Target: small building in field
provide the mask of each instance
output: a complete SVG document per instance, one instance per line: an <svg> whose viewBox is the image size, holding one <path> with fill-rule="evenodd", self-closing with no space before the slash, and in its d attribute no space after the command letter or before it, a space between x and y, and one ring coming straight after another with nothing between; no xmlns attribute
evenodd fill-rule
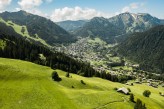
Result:
<svg viewBox="0 0 164 109"><path fill-rule="evenodd" d="M127 95L129 94L129 90L127 88L123 87L121 88L120 88L116 91L119 92L123 93Z"/></svg>
<svg viewBox="0 0 164 109"><path fill-rule="evenodd" d="M137 84L141 84L143 82L137 81L134 82Z"/></svg>

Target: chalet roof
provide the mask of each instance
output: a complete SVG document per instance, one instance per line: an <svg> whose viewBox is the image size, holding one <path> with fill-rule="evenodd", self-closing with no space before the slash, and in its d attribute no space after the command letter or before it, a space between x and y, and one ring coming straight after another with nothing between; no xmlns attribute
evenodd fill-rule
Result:
<svg viewBox="0 0 164 109"><path fill-rule="evenodd" d="M121 88L120 88L116 91L119 92L123 92L124 94L128 94L129 92L129 90L127 88L123 87Z"/></svg>

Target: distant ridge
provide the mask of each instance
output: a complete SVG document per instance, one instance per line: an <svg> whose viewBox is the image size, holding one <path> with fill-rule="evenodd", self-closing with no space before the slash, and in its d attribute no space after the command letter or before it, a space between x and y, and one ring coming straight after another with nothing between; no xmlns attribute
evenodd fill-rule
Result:
<svg viewBox="0 0 164 109"><path fill-rule="evenodd" d="M87 22L81 27L74 31L74 34L77 36L86 37L91 36L95 37L99 37L104 40L108 42L109 43L114 43L118 42L117 38L114 36L120 36L119 39L122 39L122 37L125 37L125 34L130 34L136 32L143 32L151 28L159 25L163 25L164 23L164 21L155 17L154 17L147 13L141 13L137 14L126 12L127 13L122 13L113 17L110 18L96 17Z"/></svg>

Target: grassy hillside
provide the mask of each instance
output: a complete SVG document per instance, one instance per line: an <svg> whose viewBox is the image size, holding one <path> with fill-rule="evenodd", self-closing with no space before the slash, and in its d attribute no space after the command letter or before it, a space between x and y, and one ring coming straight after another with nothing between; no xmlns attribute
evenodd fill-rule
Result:
<svg viewBox="0 0 164 109"><path fill-rule="evenodd" d="M42 44L50 47L44 40L37 36L39 35L35 34L35 38L33 35L33 37L29 35L29 33L27 27L25 25L21 26L12 22L13 21L6 21L1 18L0 19L0 23L3 23L7 25L5 26L9 26L13 28L15 32L21 35L22 36L35 41L38 42L42 43ZM24 29L24 32L22 32L22 29Z"/></svg>
<svg viewBox="0 0 164 109"><path fill-rule="evenodd" d="M117 87L123 87L124 85L119 83L115 83L105 80L98 78L87 78L72 74L70 78L65 77L66 72L58 70L57 71L62 80L61 82L54 82L51 78L51 74L53 70L47 67L42 66L38 65L28 62L17 60L8 59L0 58L0 108L7 109L15 108L16 109L23 109L21 108L27 109L31 108L40 109L40 108L45 109L133 109L134 104L128 101L129 96L118 93L112 88ZM164 103L164 97L159 96L159 92L164 92L164 89L160 87L161 88L156 89L143 84L144 85L140 85L134 84L134 86L124 86L129 87L134 94L136 98L140 98L146 105L148 109L164 109L163 101ZM150 98L143 97L142 93L145 89L149 89L152 93ZM80 84L82 79L87 85ZM74 86L74 88L71 87Z"/></svg>

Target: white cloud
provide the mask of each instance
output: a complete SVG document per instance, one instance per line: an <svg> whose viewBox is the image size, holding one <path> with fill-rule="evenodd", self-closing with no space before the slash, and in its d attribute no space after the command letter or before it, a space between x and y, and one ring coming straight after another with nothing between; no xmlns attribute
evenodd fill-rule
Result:
<svg viewBox="0 0 164 109"><path fill-rule="evenodd" d="M125 8L122 8L121 12L124 13L125 12L129 12L142 7L144 6L144 3L133 3L129 4L130 5L123 7Z"/></svg>
<svg viewBox="0 0 164 109"><path fill-rule="evenodd" d="M45 2L49 3L53 1L54 0L19 0L18 3L20 5L21 9L25 9L23 10L28 9L35 8L39 6L44 2Z"/></svg>
<svg viewBox="0 0 164 109"><path fill-rule="evenodd" d="M54 0L19 0L18 3L19 6L20 4L20 8L16 8L15 10L17 11L22 10L24 10L30 13L41 16L48 18L48 15L47 14L42 12L38 9L37 9L41 4L45 2L49 3L53 1Z"/></svg>
<svg viewBox="0 0 164 109"><path fill-rule="evenodd" d="M49 18L48 14L44 13L41 11L37 9L32 9L34 10L27 10L27 12L37 15L44 17Z"/></svg>
<svg viewBox="0 0 164 109"><path fill-rule="evenodd" d="M22 9L19 8L15 8L15 11L20 11Z"/></svg>
<svg viewBox="0 0 164 109"><path fill-rule="evenodd" d="M12 0L0 0L0 11L2 11L6 6L10 5L10 4Z"/></svg>
<svg viewBox="0 0 164 109"><path fill-rule="evenodd" d="M111 17L112 15L98 11L94 9L88 8L82 8L77 6L73 8L66 7L57 9L54 10L54 11L51 16L50 15L51 20L57 22L57 21L72 20L77 20L86 19L90 19L94 17Z"/></svg>
<svg viewBox="0 0 164 109"><path fill-rule="evenodd" d="M18 3L21 7L21 9L25 9L23 10L34 8L40 6L42 4L42 0L21 0L19 1L18 2Z"/></svg>

